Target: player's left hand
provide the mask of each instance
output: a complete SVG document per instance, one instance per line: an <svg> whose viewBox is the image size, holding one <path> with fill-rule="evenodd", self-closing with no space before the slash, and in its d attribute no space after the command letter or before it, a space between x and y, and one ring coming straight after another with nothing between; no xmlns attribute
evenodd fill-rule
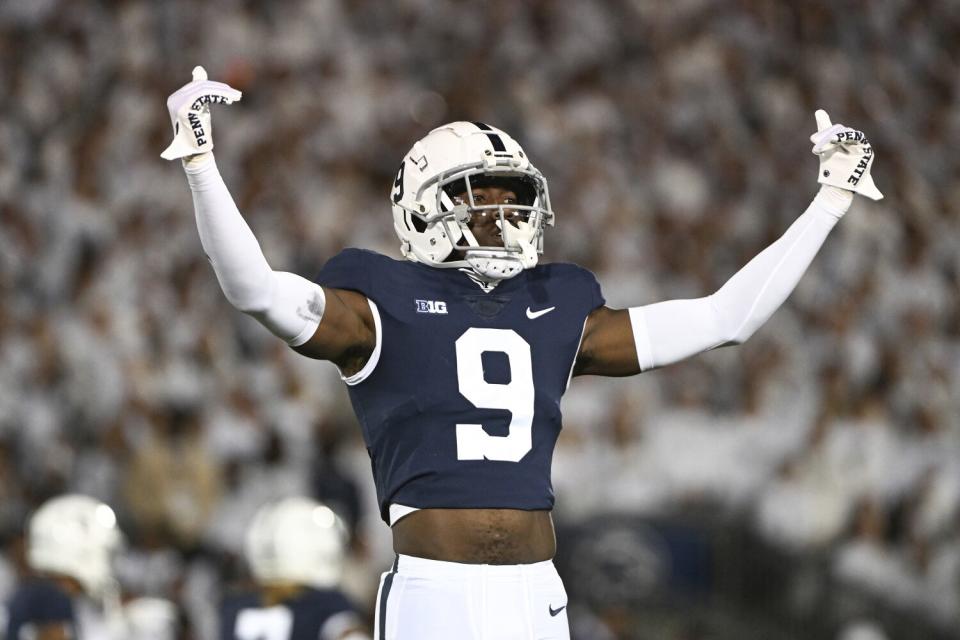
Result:
<svg viewBox="0 0 960 640"><path fill-rule="evenodd" d="M162 152L161 157L167 160L172 160L202 153L212 150L213 146L210 109L211 104L230 104L241 99L242 93L226 84L207 80L206 72L202 66L198 66L193 69L193 80L168 97L167 104L174 132L174 138L170 145Z"/></svg>
<svg viewBox="0 0 960 640"><path fill-rule="evenodd" d="M826 110L816 110L815 116L818 130L809 138L814 145L812 151L820 160L818 179L819 183L858 193L874 200L881 200L884 196L875 185L870 172L874 158L873 149L863 132L838 124L832 124Z"/></svg>

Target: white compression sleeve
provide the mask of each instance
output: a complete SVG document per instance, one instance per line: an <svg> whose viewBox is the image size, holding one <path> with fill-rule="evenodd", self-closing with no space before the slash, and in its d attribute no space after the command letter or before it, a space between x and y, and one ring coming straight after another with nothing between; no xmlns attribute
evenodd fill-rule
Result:
<svg viewBox="0 0 960 640"><path fill-rule="evenodd" d="M729 344L740 344L750 337L779 307L795 287L832 228L851 205L853 193L825 185L819 192L807 209L782 236L753 259L712 295L694 300L673 300L629 309L639 363L642 371L669 364L706 350Z"/></svg>
<svg viewBox="0 0 960 640"><path fill-rule="evenodd" d="M235 308L255 318L276 335L292 346L300 346L312 337L321 320L325 305L324 290L317 284L291 273L273 271L268 264L256 239L240 213L220 175L211 152L185 160L183 164L192 194L201 244L212 265L225 296Z"/></svg>

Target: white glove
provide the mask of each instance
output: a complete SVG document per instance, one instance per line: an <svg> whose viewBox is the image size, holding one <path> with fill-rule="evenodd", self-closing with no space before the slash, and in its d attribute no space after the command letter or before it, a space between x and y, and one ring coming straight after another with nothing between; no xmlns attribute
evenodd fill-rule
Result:
<svg viewBox="0 0 960 640"><path fill-rule="evenodd" d="M854 192L875 200L883 199L883 195L875 185L870 172L874 157L872 147L863 133L840 124L832 124L827 113L822 109L815 112L818 131L809 138L814 145L812 152L820 158L819 183Z"/></svg>
<svg viewBox="0 0 960 640"><path fill-rule="evenodd" d="M242 93L226 84L207 80L206 72L202 66L196 66L193 70L193 80L179 89L166 100L174 132L174 139L160 156L168 161L213 150L210 104L230 104L241 99Z"/></svg>

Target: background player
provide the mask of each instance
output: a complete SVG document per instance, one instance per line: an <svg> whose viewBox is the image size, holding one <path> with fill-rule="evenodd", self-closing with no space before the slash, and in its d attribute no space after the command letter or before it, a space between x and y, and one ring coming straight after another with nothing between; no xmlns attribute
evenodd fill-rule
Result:
<svg viewBox="0 0 960 640"><path fill-rule="evenodd" d="M361 631L362 624L351 602L339 589L346 549L346 528L337 515L327 507L309 498L293 497L266 504L258 510L246 534L245 556L257 586L252 591L232 593L223 600L220 618L220 637L224 640L364 640L369 637Z"/></svg>
<svg viewBox="0 0 960 640"><path fill-rule="evenodd" d="M5 637L9 640L69 640L80 638L87 640L120 638L118 631L120 622L118 593L113 575L112 560L121 543L122 538L113 509L104 503L84 495L63 495L47 501L31 516L27 533L27 563L34 573L13 594L8 604L8 623Z"/></svg>
<svg viewBox="0 0 960 640"><path fill-rule="evenodd" d="M322 287L289 273L272 272L212 163L209 104L239 100L240 92L208 80L199 67L193 81L167 100L176 136L164 158L185 158L202 242L228 299L305 355L337 363L348 385L372 457L382 517L393 526L394 547L401 557L382 582L377 623L383 637L417 638L476 637L566 637L565 594L550 561L555 551L551 517L550 458L560 424L559 401L572 375L630 375L674 362L709 349L743 342L781 305L852 200L853 190L873 198L882 197L870 178L873 151L862 133L832 123L819 111L813 151L821 158L820 193L787 232L710 296L617 310L607 308L592 274L572 265L537 265L545 228L554 222L546 181L510 136L483 123L453 123L433 131L406 154L393 187L394 221L407 262L398 262L370 252L346 251L329 262L319 277Z"/></svg>

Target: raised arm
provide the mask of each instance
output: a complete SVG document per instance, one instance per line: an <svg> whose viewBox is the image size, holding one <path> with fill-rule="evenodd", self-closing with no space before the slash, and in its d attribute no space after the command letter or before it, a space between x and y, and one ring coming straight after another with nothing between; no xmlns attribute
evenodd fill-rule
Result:
<svg viewBox="0 0 960 640"><path fill-rule="evenodd" d="M814 151L820 158L819 180L823 185L811 204L780 238L753 259L712 295L697 299L669 301L622 310L603 308L594 311L588 319L574 373L616 376L630 375L676 362L706 350L744 342L774 313L793 290L837 221L843 216L851 204L854 191L875 199L883 197L874 185L869 173L873 160L872 149L862 133L830 122L825 112L817 111L818 132L812 136Z"/></svg>
<svg viewBox="0 0 960 640"><path fill-rule="evenodd" d="M209 108L214 103L229 104L240 99L241 93L224 84L208 81L202 66L194 69L194 80L173 94L167 102L175 132L174 141L162 155L170 161L181 157L191 191L201 243L227 299L235 308L255 318L268 329L304 355L333 361L348 375L361 368L374 346L373 318L363 296L353 292L328 289L292 273L272 270L255 237L240 213L219 172L212 154L213 143Z"/></svg>

